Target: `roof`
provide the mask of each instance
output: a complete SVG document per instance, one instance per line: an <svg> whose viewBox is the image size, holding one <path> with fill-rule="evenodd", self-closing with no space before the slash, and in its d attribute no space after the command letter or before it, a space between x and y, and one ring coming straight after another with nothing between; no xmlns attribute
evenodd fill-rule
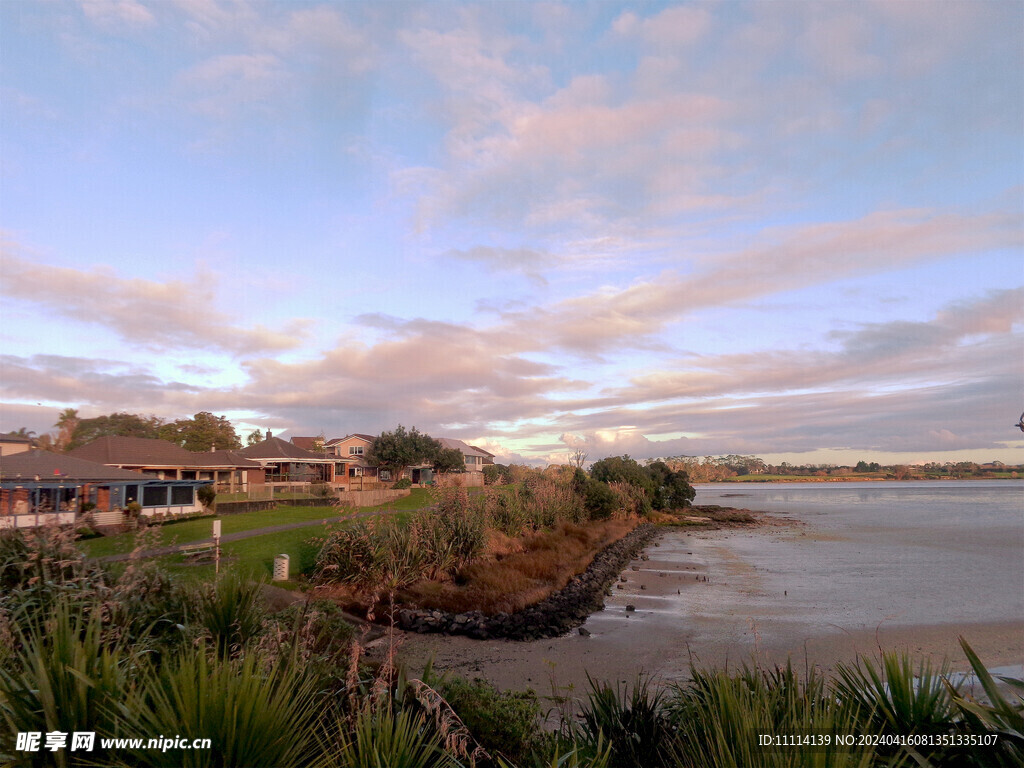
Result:
<svg viewBox="0 0 1024 768"><path fill-rule="evenodd" d="M315 462L333 461L333 459L327 459L321 454L306 450L292 443L276 437L271 437L236 452L247 459L280 460L293 460Z"/></svg>
<svg viewBox="0 0 1024 768"><path fill-rule="evenodd" d="M171 468L186 467L255 467L259 464L246 458L235 451L221 450L206 452L189 451L170 441L158 439L116 436L105 436L68 452L68 456L109 465L124 466L167 467Z"/></svg>
<svg viewBox="0 0 1024 768"><path fill-rule="evenodd" d="M482 454L488 457L494 458L496 455L484 449L480 448L476 446L469 446L472 448Z"/></svg>
<svg viewBox="0 0 1024 768"><path fill-rule="evenodd" d="M331 446L336 445L354 437L359 438L367 442L373 442L376 438L376 436L359 433L353 433L341 438L334 438L326 442L324 446Z"/></svg>
<svg viewBox="0 0 1024 768"><path fill-rule="evenodd" d="M478 456L486 458L493 455L475 448L460 440L448 438L435 438L441 443L444 448L452 449L453 448L459 451L464 455L469 456Z"/></svg>
<svg viewBox="0 0 1024 768"><path fill-rule="evenodd" d="M0 457L0 480L30 480L38 476L40 481L66 482L71 481L123 481L146 482L152 479L139 472L110 467L105 464L41 450L33 450L13 455Z"/></svg>
<svg viewBox="0 0 1024 768"><path fill-rule="evenodd" d="M26 437L12 433L0 433L0 441L10 443L31 443L31 438Z"/></svg>
<svg viewBox="0 0 1024 768"><path fill-rule="evenodd" d="M291 443L305 450L313 451L317 442L323 443L323 438L318 436L312 437L297 436L290 439Z"/></svg>

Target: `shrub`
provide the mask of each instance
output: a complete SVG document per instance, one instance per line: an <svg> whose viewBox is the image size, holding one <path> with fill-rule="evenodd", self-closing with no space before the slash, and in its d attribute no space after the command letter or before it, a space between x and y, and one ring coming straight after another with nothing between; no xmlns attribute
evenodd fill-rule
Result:
<svg viewBox="0 0 1024 768"><path fill-rule="evenodd" d="M411 478L403 477L397 481L393 484L392 488L396 490L402 490L411 488L413 484Z"/></svg>
<svg viewBox="0 0 1024 768"><path fill-rule="evenodd" d="M225 658L238 656L245 644L258 635L262 629L265 613L261 597L262 583L249 581L236 575L226 575L218 579L215 583L197 588L195 592L195 620L205 630L219 657Z"/></svg>
<svg viewBox="0 0 1024 768"><path fill-rule="evenodd" d="M214 506L217 493L213 485L207 485L199 486L196 491L197 498L204 507L210 507Z"/></svg>
<svg viewBox="0 0 1024 768"><path fill-rule="evenodd" d="M606 482L590 479L586 484L584 492L584 507L592 520L601 520L610 518L616 509L617 499L615 494Z"/></svg>
<svg viewBox="0 0 1024 768"><path fill-rule="evenodd" d="M590 690L579 715L580 722L573 731L576 741L585 745L592 751L597 751L600 743L607 742L610 748L609 766L627 768L638 766L653 768L670 764L668 754L673 731L664 709L665 695L662 690L650 688L648 677L640 677L631 689L596 682L588 676Z"/></svg>
<svg viewBox="0 0 1024 768"><path fill-rule="evenodd" d="M539 723L541 712L537 696L533 691L500 693L492 684L478 678L471 682L454 676L444 680L440 685L441 693L480 745L493 754L500 753L514 763L521 764L534 753L541 743Z"/></svg>
<svg viewBox="0 0 1024 768"><path fill-rule="evenodd" d="M328 498L334 495L333 489L328 483L322 482L311 483L310 490L311 495L315 498Z"/></svg>

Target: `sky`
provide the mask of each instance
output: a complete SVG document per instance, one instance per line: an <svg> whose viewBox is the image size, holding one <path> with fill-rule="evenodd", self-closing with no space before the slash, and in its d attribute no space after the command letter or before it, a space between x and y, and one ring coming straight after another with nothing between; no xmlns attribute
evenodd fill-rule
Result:
<svg viewBox="0 0 1024 768"><path fill-rule="evenodd" d="M251 2L244 0L6 0L0 8L0 430L51 431L60 411L73 406L84 418L120 410L175 419L204 410L228 416L243 439L255 427L289 436L377 433L400 424L485 447L505 461L557 464L578 447L592 459L627 453L637 458L741 454L800 464L966 460L1024 463L1024 434L1012 427L1024 407L1024 4L1017 2L485 2Z"/></svg>

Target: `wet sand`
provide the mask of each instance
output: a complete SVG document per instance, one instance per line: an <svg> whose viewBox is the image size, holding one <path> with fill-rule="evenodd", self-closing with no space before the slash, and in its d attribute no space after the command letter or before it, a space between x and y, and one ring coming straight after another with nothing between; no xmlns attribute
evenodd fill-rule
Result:
<svg viewBox="0 0 1024 768"><path fill-rule="evenodd" d="M860 571L843 579L843 552L856 557L865 543L775 515L759 529L695 532L670 529L645 551L648 559L634 559L605 601L605 610L592 615L584 626L589 635L574 632L564 637L527 643L429 635L402 635L398 655L416 672L432 657L437 669L489 680L503 690L531 688L546 696L554 688L584 691L588 672L593 678L632 682L641 671L664 680L686 679L691 662L703 667L747 663L776 664L791 658L799 668L814 664L825 671L860 654L900 648L938 660L948 657L955 671L969 669L957 638L963 634L989 668L1024 665L1024 618L1013 612L1000 621L984 620L960 594L941 612L928 599L909 605L895 594L923 594L929 585L901 585L899 590L889 589L886 572ZM807 575L837 564L837 581L822 584ZM794 546L801 554L800 569L775 561L792 557Z"/></svg>

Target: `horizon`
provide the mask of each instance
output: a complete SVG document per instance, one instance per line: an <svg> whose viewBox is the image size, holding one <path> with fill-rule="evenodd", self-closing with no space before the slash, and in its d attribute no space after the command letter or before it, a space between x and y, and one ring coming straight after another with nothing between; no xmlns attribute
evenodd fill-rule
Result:
<svg viewBox="0 0 1024 768"><path fill-rule="evenodd" d="M60 410L77 407L85 418L123 410L173 420L205 410L230 419L242 441L254 429L289 435L379 433L400 423L437 436L457 438L518 463L551 463L581 447L591 458L753 455L775 464L916 464L952 461L1024 463L1024 434L1012 425L1024 408L1024 5L1017 2L897 3L370 3L60 0L0 4L0 229L0 431L51 432Z"/></svg>

